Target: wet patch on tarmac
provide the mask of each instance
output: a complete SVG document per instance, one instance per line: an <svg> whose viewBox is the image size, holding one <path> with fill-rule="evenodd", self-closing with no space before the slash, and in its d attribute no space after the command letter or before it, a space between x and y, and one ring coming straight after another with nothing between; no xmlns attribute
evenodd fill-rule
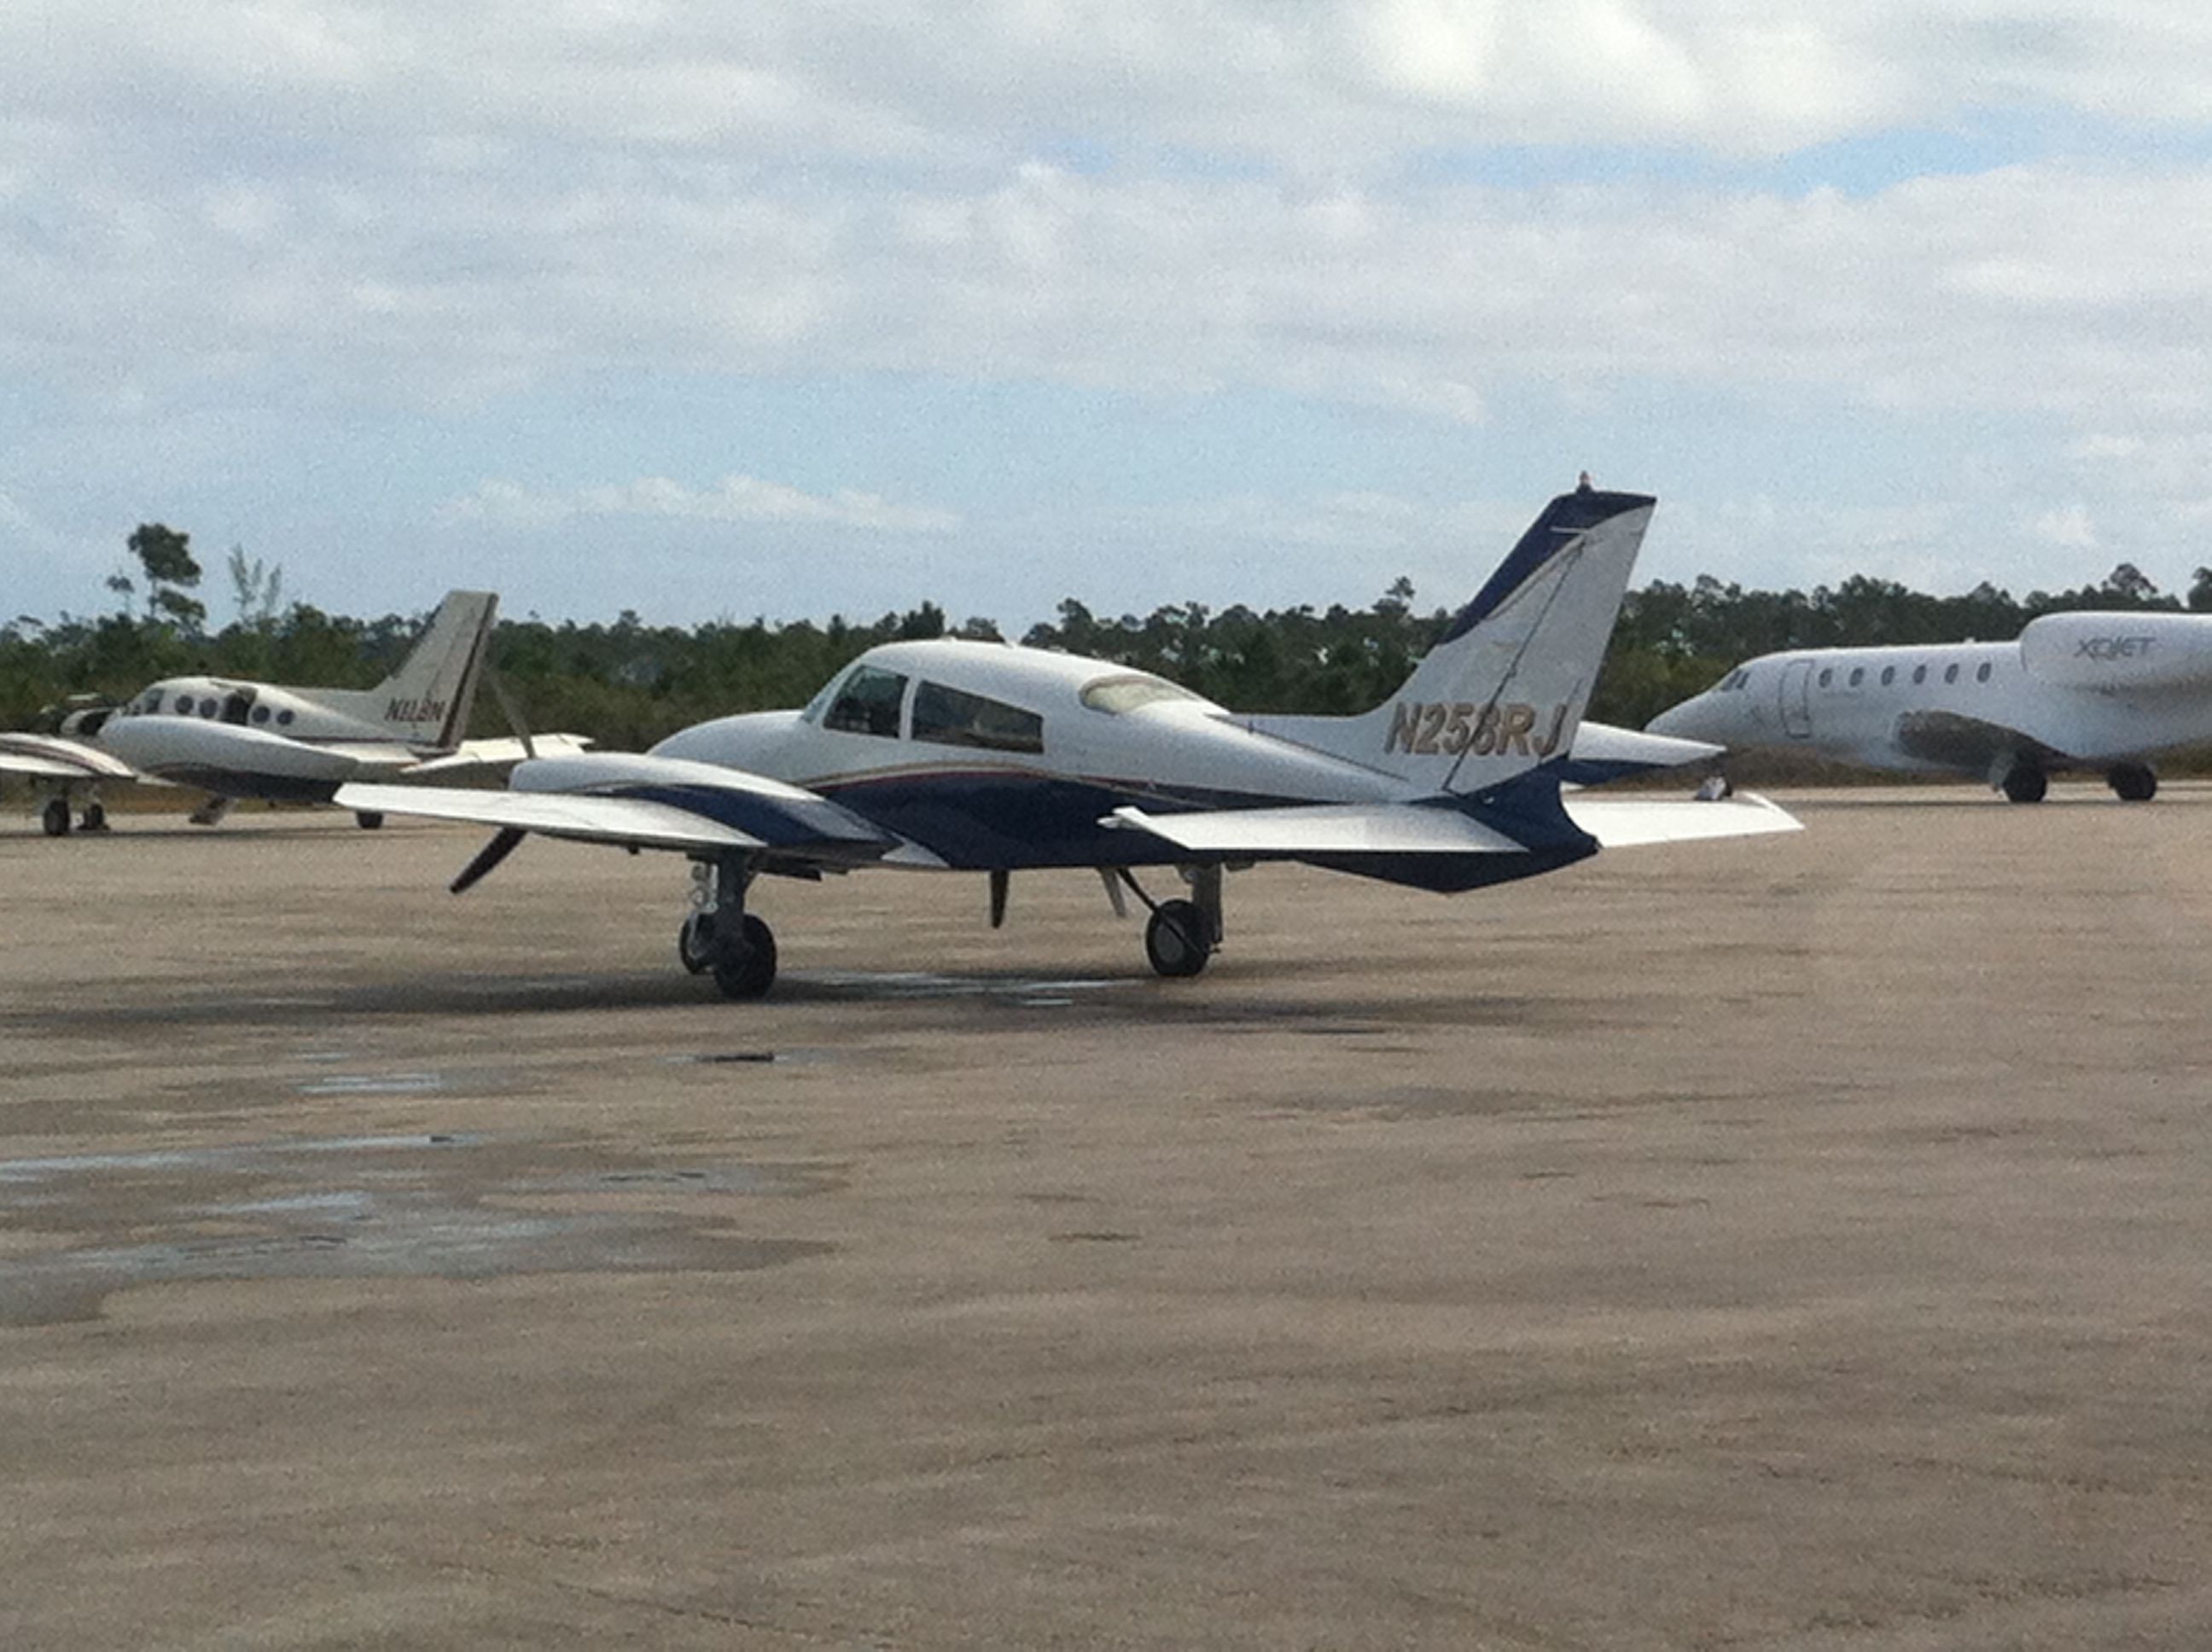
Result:
<svg viewBox="0 0 2212 1652"><path fill-rule="evenodd" d="M409 1278L480 1279L538 1272L740 1272L773 1266L830 1252L826 1242L732 1233L727 1208L684 1209L682 1202L703 1197L803 1197L842 1185L835 1167L811 1164L665 1164L615 1162L596 1146L459 1134L343 1137L0 1160L0 1230L16 1230L27 1242L0 1271L0 1325L30 1326L95 1317L110 1292L156 1283L269 1278Z"/></svg>

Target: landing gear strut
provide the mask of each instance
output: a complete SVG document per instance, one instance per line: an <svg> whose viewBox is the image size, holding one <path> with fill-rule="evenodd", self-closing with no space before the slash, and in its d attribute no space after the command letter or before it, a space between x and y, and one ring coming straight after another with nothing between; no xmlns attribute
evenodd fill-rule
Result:
<svg viewBox="0 0 2212 1652"><path fill-rule="evenodd" d="M1156 973L1167 979L1195 976L1202 971L1223 938L1222 866L1213 864L1183 867L1181 873L1191 890L1191 898L1176 898L1155 903L1126 868L1119 869L1119 878L1151 911L1144 938L1147 958Z"/></svg>
<svg viewBox="0 0 2212 1652"><path fill-rule="evenodd" d="M41 823L45 835L52 837L64 836L70 831L72 823L69 803L65 796L57 796L48 799L41 811Z"/></svg>
<svg viewBox="0 0 2212 1652"><path fill-rule="evenodd" d="M744 898L754 875L744 860L735 857L695 864L696 908L684 920L677 937L679 960L693 974L711 972L721 993L734 1000L764 997L774 983L777 968L777 949L773 932L764 920L744 911Z"/></svg>
<svg viewBox="0 0 2212 1652"><path fill-rule="evenodd" d="M2157 791L2157 777L2147 766L2139 764L2118 764L2107 771L2106 782L2120 800L2132 802L2149 801Z"/></svg>

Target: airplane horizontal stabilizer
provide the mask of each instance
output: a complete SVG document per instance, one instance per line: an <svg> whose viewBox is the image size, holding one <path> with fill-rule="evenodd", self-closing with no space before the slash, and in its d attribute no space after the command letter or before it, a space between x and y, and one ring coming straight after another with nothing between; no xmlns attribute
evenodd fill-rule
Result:
<svg viewBox="0 0 2212 1652"><path fill-rule="evenodd" d="M1317 855L1522 853L1528 846L1455 810L1399 804L1321 805L1203 811L1155 817L1131 805L1116 810L1101 823L1147 832L1193 853L1285 859Z"/></svg>
<svg viewBox="0 0 2212 1652"><path fill-rule="evenodd" d="M1704 801L1569 796L1562 800L1566 812L1577 826L1596 840L1601 847L1618 847L1786 832L1802 829L1802 822L1758 793L1745 793L1733 799Z"/></svg>

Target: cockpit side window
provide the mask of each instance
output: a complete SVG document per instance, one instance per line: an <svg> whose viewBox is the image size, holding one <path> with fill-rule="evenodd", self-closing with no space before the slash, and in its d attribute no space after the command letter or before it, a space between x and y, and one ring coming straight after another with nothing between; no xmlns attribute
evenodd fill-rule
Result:
<svg viewBox="0 0 2212 1652"><path fill-rule="evenodd" d="M899 732L900 712L908 679L903 675L862 665L849 673L823 718L823 726L828 730L868 734L884 738L896 738Z"/></svg>
<svg viewBox="0 0 2212 1652"><path fill-rule="evenodd" d="M1006 751L1039 753L1043 750L1041 714L982 696L924 680L915 687L910 733L915 740Z"/></svg>

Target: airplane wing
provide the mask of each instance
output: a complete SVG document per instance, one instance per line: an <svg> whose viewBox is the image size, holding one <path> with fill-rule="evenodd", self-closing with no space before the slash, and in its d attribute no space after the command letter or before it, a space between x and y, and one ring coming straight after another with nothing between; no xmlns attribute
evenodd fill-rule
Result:
<svg viewBox="0 0 2212 1652"><path fill-rule="evenodd" d="M1154 816L1132 806L1116 810L1108 819L1123 827L1145 831L1193 853L1268 859L1300 859L1310 856L1524 853L1529 846L1456 810L1402 803L1233 810ZM1716 802L1565 797L1562 804L1572 822L1601 847L1625 847L1800 830L1796 819L1763 797L1747 795Z"/></svg>
<svg viewBox="0 0 2212 1652"><path fill-rule="evenodd" d="M110 753L84 743L59 737L21 733L0 733L0 771L74 780L135 778L136 770Z"/></svg>
<svg viewBox="0 0 2212 1652"><path fill-rule="evenodd" d="M942 866L939 858L816 793L725 766L630 754L596 754L538 758L516 765L507 791L356 781L339 787L332 801L343 809L476 823L507 833L528 833L626 847L720 853L745 850L784 870L838 868L872 863Z"/></svg>

